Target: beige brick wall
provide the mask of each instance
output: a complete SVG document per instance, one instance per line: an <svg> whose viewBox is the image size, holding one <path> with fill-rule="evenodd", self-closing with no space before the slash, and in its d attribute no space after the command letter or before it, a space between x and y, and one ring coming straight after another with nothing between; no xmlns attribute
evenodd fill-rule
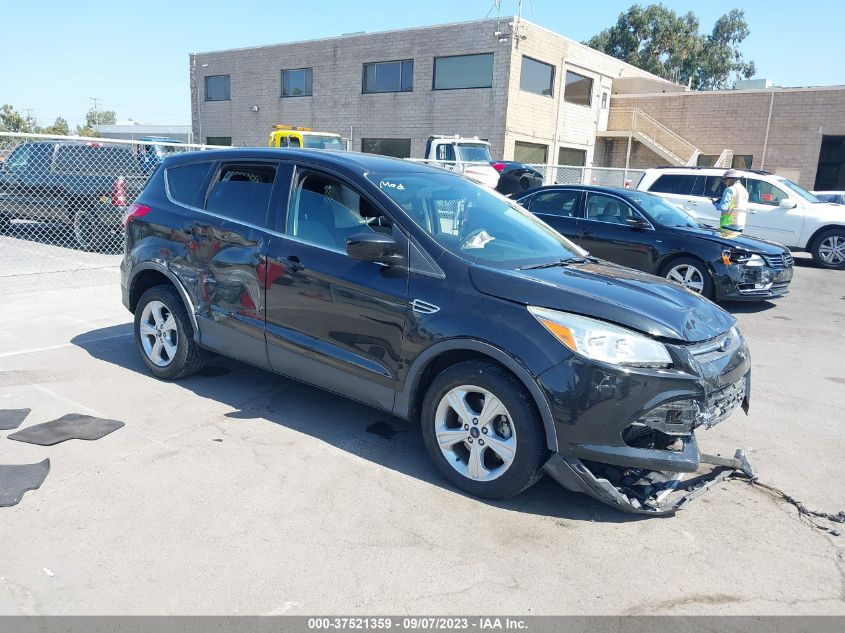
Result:
<svg viewBox="0 0 845 633"><path fill-rule="evenodd" d="M683 137L707 154L718 154L725 149L732 149L735 154L749 154L753 156L753 167L774 171L796 168L800 172L799 185L813 189L823 135L845 135L845 87L820 88L706 92L640 96L614 95L614 106L640 108ZM646 167L664 163L650 151L635 142L631 160L632 167ZM613 141L608 166L624 166L626 140ZM773 110L766 144L766 127L771 104ZM766 148L764 161L763 150L765 143Z"/></svg>
<svg viewBox="0 0 845 633"><path fill-rule="evenodd" d="M591 160L600 100L599 88L602 84L609 93L613 76L654 76L530 23L522 22L519 36L499 43L493 34L498 28L510 34L509 18L490 20L216 52L191 55L192 116L195 137L231 136L235 145L265 145L273 124L304 126L352 137L352 149L359 150L361 137L412 138L412 156L422 158L426 139L433 134L458 134L489 139L493 158L512 158L516 139L549 145L549 159L554 161L559 145L586 149ZM438 91L432 90L434 56L494 52L493 88ZM362 67L365 62L414 59L414 90L408 93L362 94ZM522 53L555 65L555 96L542 97L518 89ZM563 102L558 110L563 59L575 71L595 78L593 106L589 108ZM313 97L280 98L280 70L313 67ZM204 102L204 76L230 74L231 101Z"/></svg>
<svg viewBox="0 0 845 633"><path fill-rule="evenodd" d="M501 156L503 150L506 92L510 62L510 46L497 42L493 35L496 20L419 29L360 35L247 49L197 54L193 62L200 94L204 97L204 75L230 74L231 101L198 102L196 86L193 91L194 125L197 135L200 110L202 117L201 136L231 136L235 145L265 145L273 124L304 126L352 137L352 149L360 150L361 137L412 138L412 156L422 157L426 139L433 134L457 134L490 139L494 156ZM493 89L432 90L434 56L494 52ZM413 91L402 93L361 94L363 63L414 59ZM313 67L313 96L281 98L281 70ZM250 111L253 105L260 107L257 113Z"/></svg>

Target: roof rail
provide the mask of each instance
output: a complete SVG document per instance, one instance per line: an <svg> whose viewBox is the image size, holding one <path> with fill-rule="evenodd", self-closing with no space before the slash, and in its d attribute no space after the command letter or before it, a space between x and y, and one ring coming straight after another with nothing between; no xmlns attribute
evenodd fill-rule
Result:
<svg viewBox="0 0 845 633"><path fill-rule="evenodd" d="M682 170L692 170L715 169L719 169L726 170L731 168L716 167L712 166L680 166L662 165L654 167L650 168L661 170L665 169ZM761 175L773 175L773 173L764 170L741 168L733 168L739 171Z"/></svg>

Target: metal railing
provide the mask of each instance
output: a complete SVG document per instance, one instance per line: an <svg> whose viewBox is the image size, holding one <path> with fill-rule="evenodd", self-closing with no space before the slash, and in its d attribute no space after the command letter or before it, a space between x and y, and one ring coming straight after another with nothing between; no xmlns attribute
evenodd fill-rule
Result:
<svg viewBox="0 0 845 633"><path fill-rule="evenodd" d="M6 293L116 282L122 249L124 212L142 189L152 171L169 154L206 149L210 146L153 141L130 141L113 139L0 132L0 293Z"/></svg>
<svg viewBox="0 0 845 633"><path fill-rule="evenodd" d="M669 154L675 157L678 163L682 165L695 165L700 150L681 136L639 108L623 108L611 107L608 118L608 130L638 133L642 135Z"/></svg>

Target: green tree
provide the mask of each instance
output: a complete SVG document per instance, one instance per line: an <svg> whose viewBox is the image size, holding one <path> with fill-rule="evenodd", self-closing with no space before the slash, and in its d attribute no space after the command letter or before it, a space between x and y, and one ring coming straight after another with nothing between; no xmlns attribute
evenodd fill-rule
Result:
<svg viewBox="0 0 845 633"><path fill-rule="evenodd" d="M57 117L55 121L52 125L45 127L41 132L45 134L62 135L69 135L69 127L68 123L65 119L61 117Z"/></svg>
<svg viewBox="0 0 845 633"><path fill-rule="evenodd" d="M116 114L114 111L106 110L96 110L93 108L86 113L86 128L96 129L97 125L112 125L116 123Z"/></svg>
<svg viewBox="0 0 845 633"><path fill-rule="evenodd" d="M25 117L16 111L12 105L8 104L4 104L0 109L0 131L27 133L31 133L35 131L37 127L34 119L29 116Z"/></svg>
<svg viewBox="0 0 845 633"><path fill-rule="evenodd" d="M750 77L757 71L754 63L745 61L739 47L750 32L742 10L734 9L718 19L709 35L701 34L699 18L691 12L680 15L660 4L652 4L644 7L636 4L619 15L616 24L590 39L585 44L669 80L688 85L695 89L722 89L730 87L731 73L742 79Z"/></svg>

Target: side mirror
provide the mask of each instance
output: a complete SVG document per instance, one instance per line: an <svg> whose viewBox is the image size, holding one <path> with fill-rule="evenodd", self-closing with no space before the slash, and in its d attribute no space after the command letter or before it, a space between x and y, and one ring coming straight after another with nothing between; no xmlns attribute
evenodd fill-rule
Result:
<svg viewBox="0 0 845 633"><path fill-rule="evenodd" d="M393 236L381 233L369 232L361 232L346 238L346 251L349 257L359 260L386 263L391 263L399 259L396 253L397 245Z"/></svg>
<svg viewBox="0 0 845 633"><path fill-rule="evenodd" d="M786 209L791 209L796 208L797 204L794 200L787 198L780 200L779 207Z"/></svg>
<svg viewBox="0 0 845 633"><path fill-rule="evenodd" d="M649 227L649 224L640 218L633 217L629 217L625 220L629 227L636 229L644 229Z"/></svg>

